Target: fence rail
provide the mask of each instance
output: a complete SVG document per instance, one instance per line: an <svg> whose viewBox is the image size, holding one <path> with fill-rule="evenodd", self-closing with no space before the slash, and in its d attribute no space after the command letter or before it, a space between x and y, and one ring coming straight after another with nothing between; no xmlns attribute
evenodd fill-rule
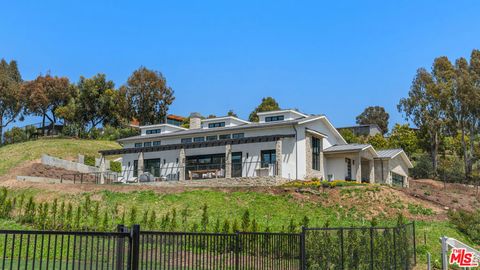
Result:
<svg viewBox="0 0 480 270"><path fill-rule="evenodd" d="M333 269L412 269L416 263L415 248L415 225L412 223L392 228L303 228L302 233L259 233L255 232L219 233L199 233L140 231L140 225L134 225L129 229L119 224L117 232L77 232L0 230L0 269L113 269L117 270L189 269L233 269L237 270L256 269L302 270Z"/></svg>

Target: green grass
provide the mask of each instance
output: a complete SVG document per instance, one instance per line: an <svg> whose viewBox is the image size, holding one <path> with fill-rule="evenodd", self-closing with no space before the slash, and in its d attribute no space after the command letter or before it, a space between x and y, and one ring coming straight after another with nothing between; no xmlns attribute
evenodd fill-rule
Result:
<svg viewBox="0 0 480 270"><path fill-rule="evenodd" d="M21 143L8 145L0 147L0 176L5 174L12 169L26 162L41 158L41 154L46 154L60 158L76 158L78 154L91 155L98 155L98 150L121 148L118 143L111 141L90 140L72 139L68 139L42 139Z"/></svg>

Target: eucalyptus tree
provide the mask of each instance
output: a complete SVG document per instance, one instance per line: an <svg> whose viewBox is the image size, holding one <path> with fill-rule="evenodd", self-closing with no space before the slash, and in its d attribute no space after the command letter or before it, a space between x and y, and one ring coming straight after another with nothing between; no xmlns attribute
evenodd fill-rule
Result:
<svg viewBox="0 0 480 270"><path fill-rule="evenodd" d="M20 73L17 66L17 63L13 60L8 63L3 59L0 62L0 144L2 144L2 139L3 129L9 124L15 121L15 120L21 111L22 107L20 96L20 88L22 80Z"/></svg>

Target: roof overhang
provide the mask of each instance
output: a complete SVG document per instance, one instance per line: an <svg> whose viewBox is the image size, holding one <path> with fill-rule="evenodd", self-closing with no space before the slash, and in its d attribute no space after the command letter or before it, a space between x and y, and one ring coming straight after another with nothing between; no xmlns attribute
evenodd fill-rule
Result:
<svg viewBox="0 0 480 270"><path fill-rule="evenodd" d="M211 141L173 144L156 146L146 147L128 148L120 149L104 150L100 150L99 153L104 156L111 155L130 154L134 153L149 152L155 152L172 150L179 149L187 149L209 147L240 144L255 143L276 141L283 138L292 138L296 136L293 134L281 134L277 135L272 135L251 137L247 137L235 139L228 139Z"/></svg>
<svg viewBox="0 0 480 270"><path fill-rule="evenodd" d="M400 151L394 155L390 157L378 157L374 159L381 160L390 160L400 155L402 159L407 165L407 167L411 169L412 168L414 167L412 163L404 151Z"/></svg>
<svg viewBox="0 0 480 270"><path fill-rule="evenodd" d="M350 153L358 153L364 151L368 151L372 154L375 159L378 155L373 146L369 145L362 148L352 149L340 150L328 151L323 153L326 155L331 154Z"/></svg>
<svg viewBox="0 0 480 270"><path fill-rule="evenodd" d="M328 138L329 137L325 134L315 130L313 129L307 128L305 129L306 133L307 133L320 137L324 138Z"/></svg>

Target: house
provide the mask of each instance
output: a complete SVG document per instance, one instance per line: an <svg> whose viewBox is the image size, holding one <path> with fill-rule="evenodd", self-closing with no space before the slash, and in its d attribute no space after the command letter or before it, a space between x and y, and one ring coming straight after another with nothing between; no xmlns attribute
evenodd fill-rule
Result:
<svg viewBox="0 0 480 270"><path fill-rule="evenodd" d="M368 124L366 125L361 125L345 127L340 127L336 129L339 131L345 130L349 130L356 136L374 136L377 134L383 135L381 128L376 124Z"/></svg>
<svg viewBox="0 0 480 270"><path fill-rule="evenodd" d="M122 178L126 181L177 180L182 181L212 178L263 177L275 177L288 180L317 178L327 180L350 180L360 182L395 184L408 186L408 170L412 165L402 149L395 149L384 151L377 151L369 144L348 144L325 115L309 115L293 110L281 110L258 113L259 121L254 123L231 116L203 119L199 113L190 114L190 129L166 123L155 125L141 126L141 135L120 139L123 149L99 151L103 156L112 155L122 155Z"/></svg>

